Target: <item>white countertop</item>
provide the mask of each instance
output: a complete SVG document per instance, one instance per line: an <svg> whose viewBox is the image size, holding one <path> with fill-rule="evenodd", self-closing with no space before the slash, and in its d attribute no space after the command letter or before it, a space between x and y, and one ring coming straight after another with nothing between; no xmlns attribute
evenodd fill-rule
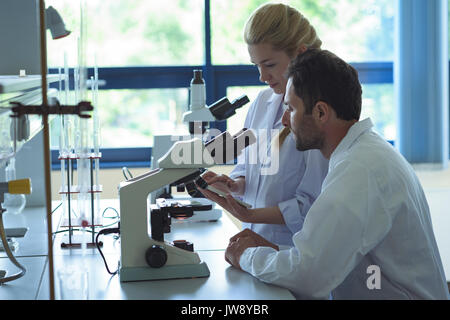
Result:
<svg viewBox="0 0 450 320"><path fill-rule="evenodd" d="M289 300L294 299L288 290L264 283L249 275L230 266L224 259L224 251L202 251L198 253L202 261L206 262L210 271L210 276L205 278L163 280L128 282L120 282L118 275L112 276L106 272L103 261L99 255L87 255L83 257L79 255L55 255L55 270L69 266L82 268L84 265L88 269L89 299L98 300L146 300L151 299L164 300L168 299L187 300ZM104 255L111 270L116 270L119 255ZM56 299L59 299L59 281L56 275L55 284ZM42 290L45 292L39 294L38 299L46 299L47 290ZM48 287L48 278L44 277L43 289Z"/></svg>
<svg viewBox="0 0 450 320"><path fill-rule="evenodd" d="M104 263L96 248L88 248L83 257L81 249L62 249L59 244L68 236L60 232L56 235L53 246L55 278L55 295L59 298L59 282L57 271L71 267L78 268L87 267L88 274L89 299L130 299L137 300L144 299L229 300L263 300L294 299L288 290L264 283L246 273L231 267L224 259L224 253L230 237L239 231L225 213L217 222L172 222L172 232L165 235L165 241L184 239L194 243L194 248L210 270L210 276L205 278L128 282L120 282L118 275L111 276L106 270ZM45 208L27 208L21 215L4 215L5 228L20 227L29 227L28 231L24 238L17 238L19 248L14 255L28 269L25 276L0 287L0 299L49 299L49 282L47 260L47 246ZM120 255L120 243L110 235L101 236L104 245L102 250L111 270L116 270ZM5 253L0 253L0 268L16 273L16 268L10 263ZM108 206L118 207L118 200L101 200L102 209ZM54 230L58 225L58 212L54 212L53 217Z"/></svg>

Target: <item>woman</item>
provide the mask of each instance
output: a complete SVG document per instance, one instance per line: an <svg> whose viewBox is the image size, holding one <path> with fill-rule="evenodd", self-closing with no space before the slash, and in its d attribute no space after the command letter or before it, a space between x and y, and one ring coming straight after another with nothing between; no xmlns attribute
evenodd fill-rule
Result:
<svg viewBox="0 0 450 320"><path fill-rule="evenodd" d="M206 197L216 202L241 221L244 228L248 228L258 233L270 241L279 245L292 245L292 235L301 229L307 212L321 190L321 186L328 169L328 162L318 150L300 152L296 150L293 138L288 128L283 129L282 118L284 111L283 101L287 80L284 75L291 59L309 48L320 48L321 42L313 28L302 14L292 7L282 4L265 4L254 11L247 21L244 30L244 39L247 44L251 62L257 66L260 74L260 81L270 86L261 91L249 109L244 126L253 130L258 136L258 143L248 147L229 177L209 171L202 176L210 185L243 198L242 200L252 205L252 210L239 205L231 196L222 199L208 190L200 189ZM261 150L267 150L266 157L260 157ZM279 133L272 139L274 131Z"/></svg>

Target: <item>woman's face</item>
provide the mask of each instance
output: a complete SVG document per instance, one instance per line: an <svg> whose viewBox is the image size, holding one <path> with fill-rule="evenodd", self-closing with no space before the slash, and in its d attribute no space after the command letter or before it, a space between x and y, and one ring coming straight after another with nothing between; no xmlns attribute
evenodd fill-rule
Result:
<svg viewBox="0 0 450 320"><path fill-rule="evenodd" d="M248 49L251 61L251 62L257 66L260 74L260 81L269 85L276 94L284 94L286 89L287 79L284 77L291 59L284 51L278 51L273 49L272 45L265 43L259 43L261 44L248 45Z"/></svg>

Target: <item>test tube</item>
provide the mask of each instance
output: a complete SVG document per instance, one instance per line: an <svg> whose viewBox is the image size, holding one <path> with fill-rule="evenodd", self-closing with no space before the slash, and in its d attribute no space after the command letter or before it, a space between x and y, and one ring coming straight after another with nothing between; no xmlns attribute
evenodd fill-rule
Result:
<svg viewBox="0 0 450 320"><path fill-rule="evenodd" d="M74 134L74 150L77 155L80 151L80 138L79 117L75 115L72 120L73 120L73 127L72 127ZM74 69L74 105L78 104L79 100L79 68L76 66Z"/></svg>
<svg viewBox="0 0 450 320"><path fill-rule="evenodd" d="M58 101L62 102L61 101L61 99L62 93L61 95L62 89L62 72L61 67L58 67L58 82L59 86L58 95Z"/></svg>
<svg viewBox="0 0 450 320"><path fill-rule="evenodd" d="M61 171L62 189L63 213L63 217L68 217L68 207L67 198L72 199L69 193L69 184L70 182L67 177L67 174L70 169L70 155L73 151L73 138L71 134L72 123L71 119L72 115L62 115L63 123L63 132L60 134L63 135L66 142L66 148L63 150L64 156L67 160L67 162L63 159L61 159ZM64 55L64 104L67 105L69 104L69 71L67 59L67 53L65 50Z"/></svg>
<svg viewBox="0 0 450 320"><path fill-rule="evenodd" d="M93 103L94 107L93 118L93 125L94 129L93 131L94 147L94 151L97 155L99 152L99 127L98 106L98 69L96 61L96 57L95 56L94 77L92 80L93 81L92 85L93 93Z"/></svg>
<svg viewBox="0 0 450 320"><path fill-rule="evenodd" d="M82 226L83 234L83 239L84 237L85 228L89 225L88 218L88 214L89 210L88 206L89 202L89 157L88 159L89 154L87 144L87 119L81 119L80 122L80 150L78 154L77 164L78 182L79 188L78 201L79 215L80 225Z"/></svg>
<svg viewBox="0 0 450 320"><path fill-rule="evenodd" d="M64 161L66 145L65 134L64 121L64 117L65 116L61 115L60 119L60 123L59 146L59 153L61 168L60 167L61 177L61 195L63 207L63 217L66 218L66 212L65 207L66 197L65 195L66 185L65 166ZM59 80L58 99L61 103L62 99L62 70L61 67L58 68Z"/></svg>
<svg viewBox="0 0 450 320"><path fill-rule="evenodd" d="M64 133L65 129L64 128L64 115L61 115L60 120L60 125L59 146L59 153L61 158L64 155L66 147L66 141ZM61 103L62 99L62 84L63 78L62 71L61 67L58 68L59 82L58 99Z"/></svg>
<svg viewBox="0 0 450 320"><path fill-rule="evenodd" d="M77 167L79 191L78 197L79 219L82 229L83 234L82 239L82 247L84 252L86 245L86 227L89 225L87 216L89 200L89 168L88 123L88 119L82 119L77 116L78 127L76 139L77 153ZM84 1L80 1L80 36L78 39L78 67L75 69L77 78L75 82L76 102L77 103L86 99L86 77L87 75L85 61L85 34L86 30L85 26L86 20L84 16Z"/></svg>
<svg viewBox="0 0 450 320"><path fill-rule="evenodd" d="M60 134L64 135L65 144L66 149L62 151L68 156L70 154L73 149L72 142L71 133L70 135L71 126L70 115L65 115L67 116L62 115L63 123L63 127L64 131ZM67 52L64 52L64 85L65 97L64 101L65 105L69 105L69 72L67 60Z"/></svg>
<svg viewBox="0 0 450 320"><path fill-rule="evenodd" d="M99 148L99 129L98 106L98 70L96 62L96 56L95 58L94 75L91 79L92 99L94 108L93 123L93 140L95 161L95 168L94 166L95 174L95 185L96 189L95 196L95 216L98 220L100 217L100 198L99 167L99 159L100 155Z"/></svg>
<svg viewBox="0 0 450 320"><path fill-rule="evenodd" d="M87 216L89 200L89 167L90 163L89 156L89 148L88 139L89 135L88 130L88 119L79 119L81 132L80 141L82 153L80 156L80 162L82 171L81 174L81 180L80 193L83 211L80 212L80 216L82 229L82 254L85 255L86 248L87 244L86 229L88 222ZM86 58L86 24L85 9L86 7L85 0L80 0L80 36L78 46L79 79L80 101L85 101L87 97L86 86L87 79ZM92 226L95 221L91 221Z"/></svg>
<svg viewBox="0 0 450 320"><path fill-rule="evenodd" d="M94 61L95 59L94 72L95 101L94 120L95 131L94 136L95 137L94 144L94 150L97 156L95 163L95 168L96 184L98 189L96 194L97 214L96 212L97 217L100 217L100 186L99 173L100 143L101 135L100 130L100 126L98 96L98 83L99 81L98 76L98 72L97 57L95 54Z"/></svg>

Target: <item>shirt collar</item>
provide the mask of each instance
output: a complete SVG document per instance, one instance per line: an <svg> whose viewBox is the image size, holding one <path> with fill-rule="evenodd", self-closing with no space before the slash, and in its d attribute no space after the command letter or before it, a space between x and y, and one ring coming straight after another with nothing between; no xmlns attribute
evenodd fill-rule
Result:
<svg viewBox="0 0 450 320"><path fill-rule="evenodd" d="M369 130L374 126L370 118L367 118L363 120L355 123L351 126L347 133L330 156L330 162L337 158L341 154L347 151L351 146L358 138L360 135Z"/></svg>
<svg viewBox="0 0 450 320"><path fill-rule="evenodd" d="M277 100L279 104L280 103L282 102L283 94L278 94L274 92L272 92L272 95L270 97L267 101L267 103L271 103L275 101L276 102Z"/></svg>

